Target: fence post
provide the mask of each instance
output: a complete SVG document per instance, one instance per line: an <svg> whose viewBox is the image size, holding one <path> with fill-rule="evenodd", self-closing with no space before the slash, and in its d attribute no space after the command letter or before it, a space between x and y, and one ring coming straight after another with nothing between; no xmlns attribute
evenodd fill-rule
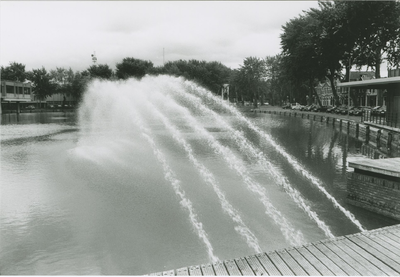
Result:
<svg viewBox="0 0 400 277"><path fill-rule="evenodd" d="M380 148L381 142L380 144L381 136L381 130L378 130L377 135L376 141L377 147L378 148Z"/></svg>
<svg viewBox="0 0 400 277"><path fill-rule="evenodd" d="M356 127L356 137L358 140L359 134L359 125L357 122Z"/></svg>
<svg viewBox="0 0 400 277"><path fill-rule="evenodd" d="M387 147L387 149L390 153L392 146L392 144L391 146L393 138L393 135L390 131L388 134Z"/></svg>
<svg viewBox="0 0 400 277"><path fill-rule="evenodd" d="M320 122L323 122L323 116L320 117Z"/></svg>
<svg viewBox="0 0 400 277"><path fill-rule="evenodd" d="M347 132L349 135L350 131L350 120L348 120L347 125Z"/></svg>

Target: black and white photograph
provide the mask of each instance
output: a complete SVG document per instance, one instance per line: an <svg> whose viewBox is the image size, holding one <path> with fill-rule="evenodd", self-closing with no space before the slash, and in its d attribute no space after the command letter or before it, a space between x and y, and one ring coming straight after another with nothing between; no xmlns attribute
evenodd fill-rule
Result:
<svg viewBox="0 0 400 277"><path fill-rule="evenodd" d="M400 276L400 1L348 1L344 0L294 1L31 1L6 0L0 2L0 114L0 275L58 276L113 275L253 276Z"/></svg>

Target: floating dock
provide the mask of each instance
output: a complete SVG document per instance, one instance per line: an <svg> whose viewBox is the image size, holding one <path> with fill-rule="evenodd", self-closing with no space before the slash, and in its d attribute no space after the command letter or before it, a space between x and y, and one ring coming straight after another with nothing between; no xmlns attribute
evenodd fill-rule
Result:
<svg viewBox="0 0 400 277"><path fill-rule="evenodd" d="M223 261L216 263L185 267L183 268L150 274L158 276L167 275L205 275L209 276L218 275L244 275L248 276L255 275L294 276L400 276L400 225L392 226L341 237L316 242L305 245L272 252L256 254L251 256Z"/></svg>

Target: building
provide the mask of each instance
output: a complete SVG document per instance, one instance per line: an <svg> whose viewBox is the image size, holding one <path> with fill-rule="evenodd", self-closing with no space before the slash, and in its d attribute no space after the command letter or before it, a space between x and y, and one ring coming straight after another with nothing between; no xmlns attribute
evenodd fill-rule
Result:
<svg viewBox="0 0 400 277"><path fill-rule="evenodd" d="M379 105L384 106L385 101L384 96L384 92L377 89L367 88L351 88L351 95L356 97L356 106L369 106L373 107ZM330 82L329 80L325 80L327 81L318 84L315 89L320 100L323 106L334 106L334 99ZM371 79L375 78L375 72L371 71L350 71L350 82L355 81L371 80ZM336 80L336 87L339 98L341 104L348 104L350 99L350 106L354 106L354 100L350 97L348 93L350 88L343 88L337 84L341 83Z"/></svg>
<svg viewBox="0 0 400 277"><path fill-rule="evenodd" d="M356 98L357 106L368 106L373 107L378 106L385 106L384 92L381 90L370 88L350 88L351 94ZM357 81L362 81L375 79L375 72L371 71L354 71L350 73L350 82ZM348 98L348 88L342 90L342 98ZM351 105L354 105L353 101L351 98Z"/></svg>
<svg viewBox="0 0 400 277"><path fill-rule="evenodd" d="M13 105L19 114L21 107L20 102L31 102L33 98L32 87L31 83L27 82L20 82L14 81L2 80L0 81L1 93L1 97L0 114L3 109L1 107L5 105Z"/></svg>
<svg viewBox="0 0 400 277"><path fill-rule="evenodd" d="M367 80L355 81L344 83L340 83L338 86L342 88L358 89L369 90L378 90L382 91L382 103L384 103L386 107L386 114L384 120L381 124L385 125L396 126L396 127L400 126L400 76L394 76L397 73L389 71L389 75L394 77L374 79ZM380 105L379 98L379 93L378 96L378 105Z"/></svg>

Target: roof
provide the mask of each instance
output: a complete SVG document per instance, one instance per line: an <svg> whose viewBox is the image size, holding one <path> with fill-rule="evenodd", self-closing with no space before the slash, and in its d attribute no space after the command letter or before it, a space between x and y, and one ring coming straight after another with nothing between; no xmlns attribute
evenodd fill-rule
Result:
<svg viewBox="0 0 400 277"><path fill-rule="evenodd" d="M382 88L389 84L400 84L400 76L395 77L383 78L367 80L360 81L356 81L340 83L339 82L338 87L380 87Z"/></svg>
<svg viewBox="0 0 400 277"><path fill-rule="evenodd" d="M351 71L350 74L350 80L359 80L361 76L362 80L371 79L375 78L375 72L371 71Z"/></svg>

